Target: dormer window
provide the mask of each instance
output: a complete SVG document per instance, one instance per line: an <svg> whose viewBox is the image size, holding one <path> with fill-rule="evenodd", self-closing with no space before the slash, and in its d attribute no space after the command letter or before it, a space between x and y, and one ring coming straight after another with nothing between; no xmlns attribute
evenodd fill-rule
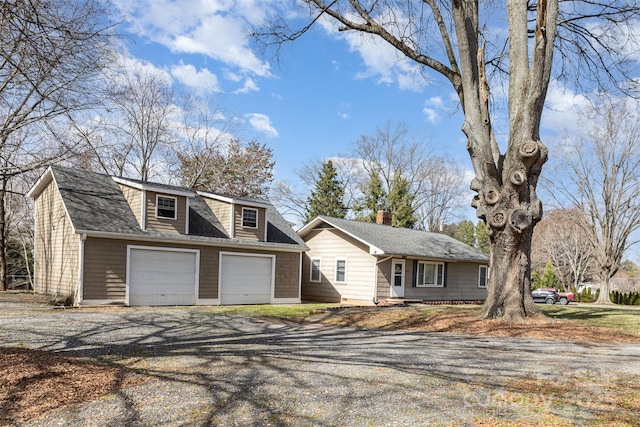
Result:
<svg viewBox="0 0 640 427"><path fill-rule="evenodd" d="M156 218L173 219L177 219L176 201L176 197L162 196L157 196L156 201Z"/></svg>
<svg viewBox="0 0 640 427"><path fill-rule="evenodd" d="M258 210L250 208L242 208L242 228L258 228Z"/></svg>

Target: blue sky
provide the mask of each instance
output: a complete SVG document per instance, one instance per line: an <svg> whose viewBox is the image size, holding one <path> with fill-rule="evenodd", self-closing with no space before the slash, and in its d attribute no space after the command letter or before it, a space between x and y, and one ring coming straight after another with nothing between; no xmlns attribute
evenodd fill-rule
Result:
<svg viewBox="0 0 640 427"><path fill-rule="evenodd" d="M175 85L197 93L214 93L220 95L220 102L243 120L243 130L247 137L255 138L273 148L276 178L286 181L296 181L295 171L302 162L348 154L351 145L360 135L373 133L388 120L407 123L415 134L419 134L442 153L453 158L466 168L470 165L461 131L462 117L454 100L454 93L449 84L442 79L426 82L407 61L398 61L394 51L380 45L362 45L328 29L328 25L319 25L300 39L283 47L279 62L252 50L248 33L250 24L260 25L266 19L262 12L273 3L262 1L197 1L140 0L118 2L121 10L126 12L126 31L134 35L124 41L129 59L146 62L170 74Z"/></svg>
<svg viewBox="0 0 640 427"><path fill-rule="evenodd" d="M117 0L116 4L125 17L124 31L133 35L124 40L123 54L130 61L140 62L169 76L176 88L200 95L215 94L222 106L232 112L241 123L241 138L258 140L273 149L275 163L275 178L295 187L300 182L295 172L307 161L349 155L352 143L362 134L372 134L389 120L408 124L413 132L471 173L470 163L461 129L462 117L450 83L434 73L428 73L426 81L413 64L397 55L394 49L374 40L364 40L354 32L337 32L334 23L321 21L299 40L283 45L279 63L271 56L262 56L252 45L248 35L251 27L266 24L270 9L287 1L245 0ZM575 107L586 102L585 98L553 82L546 99L548 108L543 118L543 140L552 140L562 133L579 125ZM499 117L493 124L499 142L506 133ZM502 89L492 87L492 95L500 101ZM469 208L464 217L475 218L473 210ZM548 144L553 157L552 144Z"/></svg>

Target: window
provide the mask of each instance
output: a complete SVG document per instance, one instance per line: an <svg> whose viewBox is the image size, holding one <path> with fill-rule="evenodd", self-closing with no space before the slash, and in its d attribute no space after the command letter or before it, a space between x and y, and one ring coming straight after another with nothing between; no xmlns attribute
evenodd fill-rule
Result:
<svg viewBox="0 0 640 427"><path fill-rule="evenodd" d="M176 197L160 196L156 196L156 217L159 218L173 219L177 219L176 210Z"/></svg>
<svg viewBox="0 0 640 427"><path fill-rule="evenodd" d="M421 287L440 287L444 286L444 264L442 263L419 262L418 264L416 286Z"/></svg>
<svg viewBox="0 0 640 427"><path fill-rule="evenodd" d="M242 228L258 228L258 213L257 209L246 208L242 208Z"/></svg>
<svg viewBox="0 0 640 427"><path fill-rule="evenodd" d="M344 258L337 258L336 261L335 278L335 282L338 283L346 283L346 272L347 260Z"/></svg>
<svg viewBox="0 0 640 427"><path fill-rule="evenodd" d="M321 259L319 258L311 258L310 278L310 282L321 282Z"/></svg>
<svg viewBox="0 0 640 427"><path fill-rule="evenodd" d="M482 265L479 268L478 287L481 288L487 288L488 278L489 274L489 270L488 266Z"/></svg>

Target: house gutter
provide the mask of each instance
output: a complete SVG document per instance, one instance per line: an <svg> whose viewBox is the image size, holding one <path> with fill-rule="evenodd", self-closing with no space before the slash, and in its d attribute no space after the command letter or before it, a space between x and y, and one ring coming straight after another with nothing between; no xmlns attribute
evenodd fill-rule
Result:
<svg viewBox="0 0 640 427"><path fill-rule="evenodd" d="M146 242L157 242L169 244L176 244L190 246L214 246L236 248L259 250L271 250L281 252L293 252L291 253L305 252L310 249L306 246L295 245L298 247L292 248L290 244L276 243L270 243L267 245L253 244L234 239L208 240L192 240L162 236L153 236L133 234L94 231L88 230L76 230L73 231L77 234L84 234L90 237L102 238L120 240L128 240Z"/></svg>
<svg viewBox="0 0 640 427"><path fill-rule="evenodd" d="M374 271L374 281L373 296L373 300L374 304L378 304L377 293L378 277L377 273L378 269L378 265L391 259L395 256L391 255L387 257L376 261Z"/></svg>
<svg viewBox="0 0 640 427"><path fill-rule="evenodd" d="M78 261L79 265L78 272L78 288L75 305L79 305L83 300L83 286L84 264L84 244L87 237L87 233L82 233L80 236L78 250L79 251L78 256Z"/></svg>

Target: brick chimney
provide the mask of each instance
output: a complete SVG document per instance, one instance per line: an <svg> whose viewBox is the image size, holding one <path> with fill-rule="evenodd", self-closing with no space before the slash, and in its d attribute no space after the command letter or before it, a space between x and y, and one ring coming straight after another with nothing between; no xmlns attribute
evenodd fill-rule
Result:
<svg viewBox="0 0 640 427"><path fill-rule="evenodd" d="M377 224L390 225L392 224L392 216L390 212L386 209L382 209L377 212L376 222Z"/></svg>

